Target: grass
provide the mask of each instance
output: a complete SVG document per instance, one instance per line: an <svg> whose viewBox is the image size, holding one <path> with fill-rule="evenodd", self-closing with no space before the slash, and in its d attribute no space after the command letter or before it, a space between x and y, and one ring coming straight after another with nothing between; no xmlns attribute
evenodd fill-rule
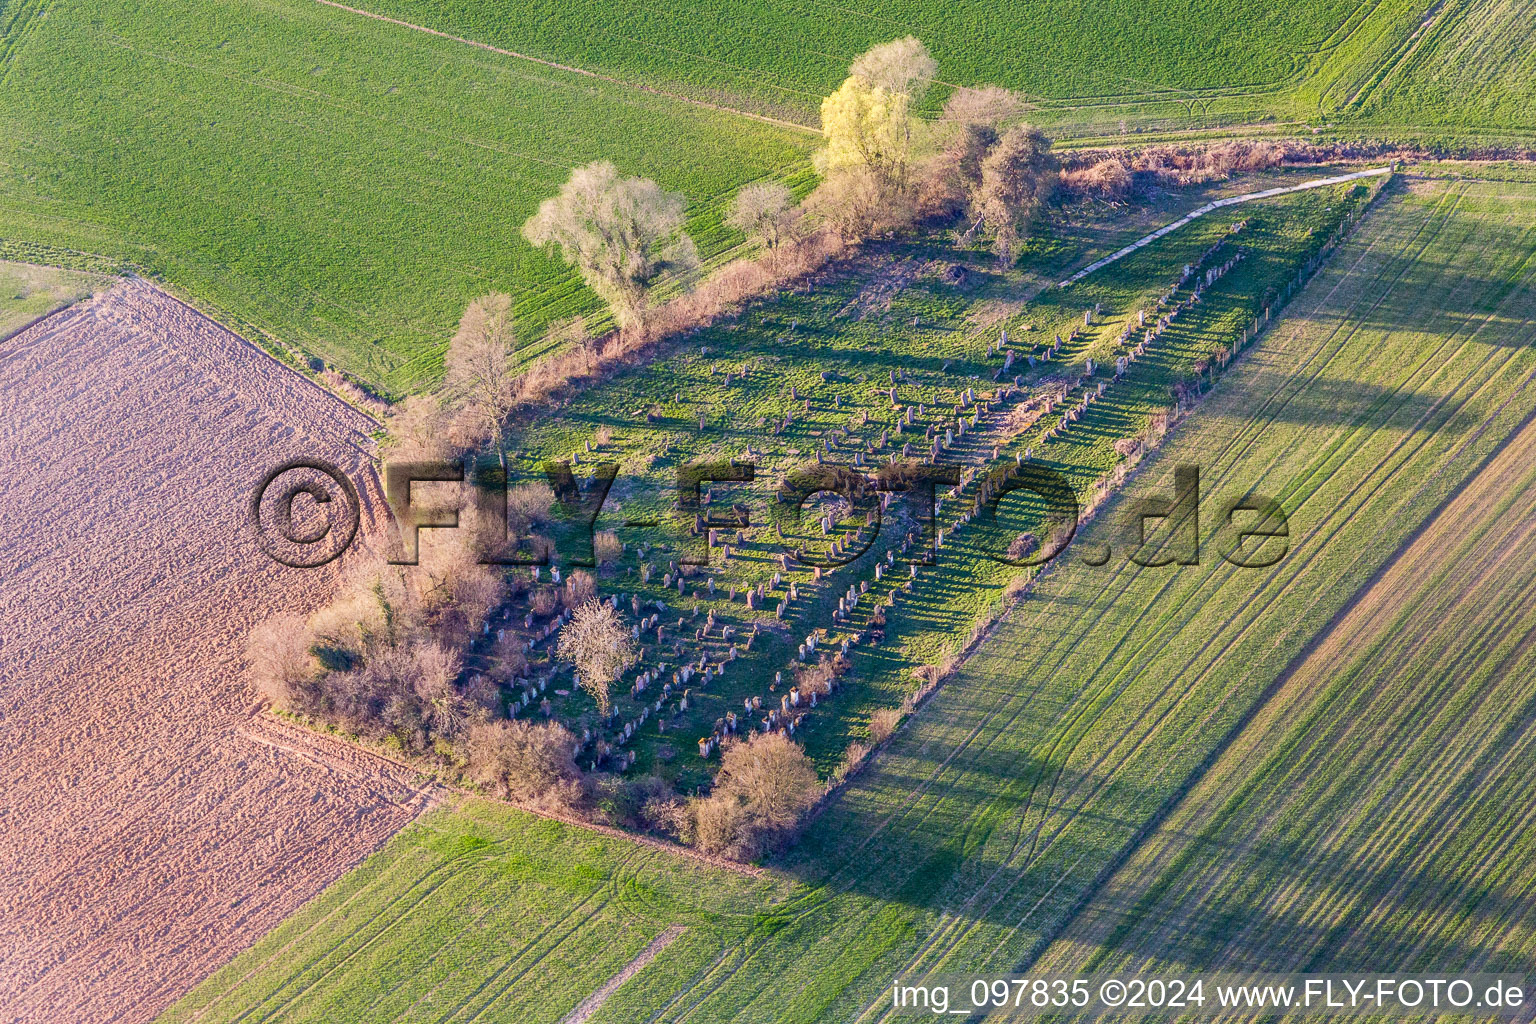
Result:
<svg viewBox="0 0 1536 1024"><path fill-rule="evenodd" d="M1474 760L1460 790L1429 736L1413 760L1383 765L1379 737L1406 733L1390 657L1370 671L1350 671L1358 686L1321 677L1304 701L1341 700L1357 712L1356 731L1300 757L1303 721L1348 730L1349 718L1273 714L1287 666L1311 651L1401 549L1435 529L1446 500L1478 490L1475 480L1535 408L1536 233L1526 215L1536 188L1422 180L1396 186L1291 306L1283 320L1225 374L1207 400L1140 471L1125 497L1084 527L1081 549L1121 544L1120 508L1145 493L1167 493L1173 465L1201 465L1206 499L1253 490L1278 498L1291 523L1290 554L1268 570L1239 570L1209 555L1196 567L1141 568L1118 557L1092 568L1073 555L1045 575L960 672L820 815L768 883L749 882L616 840L471 804L471 821L445 815L425 820L173 1008L166 1020L393 1020L477 1009L512 979L520 1020L556 1021L668 924L700 920L699 900L719 915L717 931L692 931L619 992L597 1020L881 1020L892 977L933 971L1027 971L1061 935L1118 891L1116 868L1197 834L1158 830L1177 823L1181 795L1214 783L1293 808L1257 838L1247 861L1267 852L1312 878L1306 853L1285 843L1308 833L1305 801L1286 803L1291 778L1303 785L1370 788L1386 767L1410 787L1415 762L1435 772L1403 811L1428 828L1437 808L1464 808L1461 827L1434 832L1453 845L1400 843L1398 859L1372 860L1362 847L1362 874L1335 872L1313 899L1376 909L1338 915L1312 970L1362 963L1373 937L1443 936L1443 948L1520 911L1498 880L1523 867L1524 841L1497 809L1523 805L1517 763L1529 674L1468 671L1490 698L1460 718L1454 698L1435 721ZM1420 652L1416 665L1439 672L1456 623L1499 613L1460 602L1430 575L1405 590L1396 622L1452 609L1445 632L1418 633L1369 622L1377 648ZM483 830L484 849L527 849L527 858L505 858L504 902L478 899L493 874L429 847L428 839ZM1504 597L1512 626L1524 623L1524 539L1473 596ZM630 904L627 928L593 892L617 891L619 858L661 892ZM1265 905L1275 934L1315 937L1303 899L1295 907ZM1488 635L1479 657L1524 656L1510 638ZM1501 966L1530 970L1529 944L1503 946ZM1279 729L1273 758L1248 729ZM508 915L512 942L480 914ZM1268 768L1229 779L1209 766ZM1465 545L1506 536L1474 526ZM1344 645L1342 667L1372 652ZM1440 900L1415 918L1421 893Z"/></svg>
<svg viewBox="0 0 1536 1024"><path fill-rule="evenodd" d="M12 262L0 261L0 339L30 323L90 294L104 283L104 279L94 274Z"/></svg>
<svg viewBox="0 0 1536 1024"><path fill-rule="evenodd" d="M1536 14L1524 6L1502 0L1447 3L1429 27L1404 50L1401 59L1352 100L1362 119L1392 125L1418 125L1439 127L1442 137L1473 133L1493 134L1499 126L1521 127L1524 140L1530 142L1531 111L1536 108L1536 59L1522 42L1536 32Z"/></svg>
<svg viewBox="0 0 1536 1024"><path fill-rule="evenodd" d="M1536 488L1536 426L1527 423L1417 536L1285 673L1275 691L1200 782L1043 958L1047 970L1114 970L1126 964L1281 970L1425 969L1466 972L1528 969L1536 935L1528 894L1531 835L1530 723L1536 704L1530 565L1536 525L1530 512Z"/></svg>
<svg viewBox="0 0 1536 1024"><path fill-rule="evenodd" d="M462 36L814 125L819 99L837 86L852 59L870 45L910 33L922 37L939 60L943 85L999 84L1023 91L1036 106L1033 117L1059 138L1097 137L1256 123L1284 126L1337 124L1349 132L1387 127L1411 135L1428 126L1446 140L1473 135L1523 139L1536 127L1531 112L1528 10L1508 0L1454 0L1441 6L1429 30L1422 29L1427 3L1360 4L1322 0L1282 7L1257 3L1133 4L1117 0L1004 7L997 4L936 5L910 0L884 0L872 7L817 7L803 2L723 5L719 0L694 0L686 4L622 4L608 0L462 5L443 0L380 0L371 9Z"/></svg>
<svg viewBox="0 0 1536 1024"><path fill-rule="evenodd" d="M717 259L742 240L720 225L721 205L742 183L767 177L804 178L807 141L797 133L361 18L305 0L150 2L129 8L84 0L0 4L0 256L31 258L40 248L96 254L135 265L252 336L274 338L342 368L394 395L420 388L440 374L441 353L467 300L492 288L513 292L523 335L534 341L552 318L595 311L599 304L568 270L522 241L519 226L577 165L603 157L689 197L690 229L708 258Z"/></svg>

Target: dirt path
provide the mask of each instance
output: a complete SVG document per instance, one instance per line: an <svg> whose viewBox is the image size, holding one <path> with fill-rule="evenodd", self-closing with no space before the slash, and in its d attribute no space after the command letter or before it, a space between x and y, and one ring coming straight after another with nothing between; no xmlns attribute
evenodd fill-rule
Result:
<svg viewBox="0 0 1536 1024"><path fill-rule="evenodd" d="M1195 209L1178 220L1144 236L1131 244L1091 264L1059 283L1058 287L1067 287L1094 272L1127 256L1185 225L1218 209L1271 197L1343 183L1354 180L1391 173L1391 167L1386 167L1312 180L1293 186L1278 187L1217 200Z"/></svg>
<svg viewBox="0 0 1536 1024"><path fill-rule="evenodd" d="M715 111L729 114L819 137L821 132L809 126L706 101L646 85L628 81L586 69L498 47L336 2L336 0L316 0L316 2L360 16L380 21L510 57L542 65L550 68L599 80L621 87L666 98Z"/></svg>
<svg viewBox="0 0 1536 1024"><path fill-rule="evenodd" d="M372 851L431 801L412 773L360 753L339 752L258 716L242 676L245 638L252 624L279 610L306 611L329 595L337 569L284 569L260 552L245 522L245 504L265 469L294 456L323 457L344 468L365 495L364 523L380 513L372 469L371 421L239 338L142 281L126 281L32 326L0 346L0 519L8 526L0 540L0 777L0 1021L145 1021Z"/></svg>
<svg viewBox="0 0 1536 1024"><path fill-rule="evenodd" d="M560 1024L583 1024L606 1003L609 998L626 982L651 962L686 930L685 926L675 924L670 926L648 944L634 959L579 1005L562 1020Z"/></svg>

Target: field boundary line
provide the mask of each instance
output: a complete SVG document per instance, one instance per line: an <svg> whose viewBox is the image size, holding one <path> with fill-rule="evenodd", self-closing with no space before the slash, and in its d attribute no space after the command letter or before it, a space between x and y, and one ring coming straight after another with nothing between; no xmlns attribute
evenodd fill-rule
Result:
<svg viewBox="0 0 1536 1024"><path fill-rule="evenodd" d="M561 1020L559 1024L583 1024L604 1005L611 996L625 983L647 966L687 930L685 926L674 924L669 926L653 940L623 968L583 1001Z"/></svg>
<svg viewBox="0 0 1536 1024"><path fill-rule="evenodd" d="M1389 166L1308 181L1292 186L1283 186L1216 200L1194 210L1177 220L1144 236L1131 244L1089 265L1058 284L1057 288L1065 288L1081 280L1090 274L1133 253L1185 225L1218 209L1262 199L1343 183L1368 177L1390 174L1394 168ZM328 3L332 0L317 0Z"/></svg>
<svg viewBox="0 0 1536 1024"><path fill-rule="evenodd" d="M603 81L613 85L685 103L718 112L731 114L763 123L804 133L820 136L821 132L807 125L743 110L632 82L591 70L503 48L344 4L333 0L314 0L319 4L341 10L359 16L383 22L509 57L542 65L554 69Z"/></svg>

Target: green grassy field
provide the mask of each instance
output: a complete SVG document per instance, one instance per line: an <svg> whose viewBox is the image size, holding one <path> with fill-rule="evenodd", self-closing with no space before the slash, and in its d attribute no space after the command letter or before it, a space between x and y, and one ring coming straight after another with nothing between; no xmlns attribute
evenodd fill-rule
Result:
<svg viewBox="0 0 1536 1024"><path fill-rule="evenodd" d="M1059 137L1108 136L1260 122L1341 126L1352 132L1390 126L1396 134L1419 135L1425 127L1447 141L1466 134L1522 138L1536 130L1531 100L1530 11L1507 0L1460 0L1436 6L1434 23L1421 33L1429 4L1393 0L1383 3L1314 2L1281 6L1256 3L1128 4L1120 0L1004 6L992 4L936 5L907 0L885 0L871 8L756 2L745 7L704 0L684 4L558 3L466 5L449 0L381 0L369 10L500 46L815 124L818 100L837 86L852 58L874 43L910 33L924 39L940 62L940 81L947 86L992 82L1023 91L1036 105L1035 119Z"/></svg>
<svg viewBox="0 0 1536 1024"><path fill-rule="evenodd" d="M0 261L0 337L6 336L31 322L87 295L105 283L105 279L93 274Z"/></svg>
<svg viewBox="0 0 1536 1024"><path fill-rule="evenodd" d="M1387 62L1345 98L1347 115L1399 130L1421 127L1438 128L1441 136L1471 133L1494 134L1500 126L1515 129L1527 144L1536 126L1532 119L1536 106L1536 54L1528 44L1536 30L1536 13L1528 5L1502 0L1464 0L1440 6L1431 22L1405 39Z"/></svg>
<svg viewBox="0 0 1536 1024"><path fill-rule="evenodd" d="M552 317L596 310L597 302L563 266L531 249L518 234L521 224L575 166L601 157L685 194L692 204L690 229L706 255L716 257L739 241L719 224L720 202L747 180L804 173L808 143L802 134L427 36L303 0L117 5L78 0L4 0L0 16L0 256L55 262L65 249L131 262L250 335L273 335L397 394L434 381L451 330L469 298L493 288L514 292L523 335L535 340Z"/></svg>
<svg viewBox="0 0 1536 1024"><path fill-rule="evenodd" d="M360 1020L473 1018L498 998L517 1000L519 1020L558 1020L668 924L687 924L700 945L672 946L598 1011L594 1021L882 1020L891 977L940 970L993 972L1028 967L1108 891L1122 867L1224 756L1245 756L1243 742L1297 661L1414 538L1429 535L1446 500L1478 490L1478 478L1536 407L1530 334L1536 311L1536 187L1414 180L1395 186L1257 346L1243 355L1105 513L1086 525L1077 552L1122 542L1115 510L1142 494L1168 493L1174 464L1199 464L1206 502L1252 490L1277 498L1290 520L1290 554L1270 569L1236 569L1208 551L1215 515L1202 513L1208 553L1198 566L1142 568L1116 557L1096 568L1072 555L1043 576L962 670L829 805L765 883L686 863L487 805L428 818L187 997L166 1020ZM1500 907L1499 866L1480 854L1483 832L1467 826L1442 858L1420 864L1402 889L1381 888L1398 862L1372 861L1374 872L1332 880L1391 920L1391 934L1406 942L1422 887L1443 876L1444 912L1468 927ZM1487 676L1491 700L1460 741L1490 769L1520 752L1509 724L1523 722L1530 695ZM1369 787L1381 771L1369 746L1337 745L1326 780ZM676 878L679 887L616 907L635 874ZM1512 556L1486 593L1518 596L1521 560ZM1345 913L1340 938L1368 943L1384 926ZM1425 815L1455 778L1448 765L1424 791ZM1352 963L1347 943L1333 942L1309 966ZM1518 794L1517 776L1478 773L1491 792ZM1531 970L1529 945L1504 947L1504 963ZM1391 707L1371 707L1362 726L1390 730ZM1306 916L1266 918L1313 938ZM496 884L519 896L496 905L478 894ZM485 913L512 916L510 944ZM468 845L499 851L471 861L458 855ZM1256 794L1287 762L1253 776ZM1516 865L1524 847L1515 842L1498 864ZM696 931L702 899L717 919ZM1364 699L1344 683L1318 692ZM1431 632L1419 650L1447 649Z"/></svg>
<svg viewBox="0 0 1536 1024"><path fill-rule="evenodd" d="M619 85L303 0L149 2L124 9L87 0L3 0L0 16L0 257L71 264L86 254L138 268L248 335L343 368L393 398L433 383L451 327L469 298L494 287L515 293L522 335L533 343L551 320L600 308L570 272L522 242L517 227L574 165L602 157L684 193L691 202L690 230L713 261L741 240L720 224L721 203L743 182L778 176L808 188L810 135L645 91L655 88L813 123L817 102L867 44L913 31L940 57L945 85L994 81L1025 90L1038 107L1032 116L1060 138L1130 138L1140 131L1213 130L1223 125L1337 122L1339 129L1443 140L1521 138L1532 133L1529 55L1520 50L1530 12L1497 0L1449 2L1421 35L1422 5L1400 0L1360 6L1329 0L1282 8L1264 4L1128 5L1117 0L1036 6L998 18L988 7L927 7L891 0L875 11L780 5L725 15L707 5L463 5L424 0L382 0L378 12L624 80Z"/></svg>
<svg viewBox="0 0 1536 1024"><path fill-rule="evenodd" d="M1274 694L1195 788L1040 961L1043 970L1114 970L1194 966L1206 969L1497 971L1529 969L1536 940L1531 894L1531 720L1536 708L1531 560L1536 553L1536 426L1529 422L1454 498L1285 674Z"/></svg>

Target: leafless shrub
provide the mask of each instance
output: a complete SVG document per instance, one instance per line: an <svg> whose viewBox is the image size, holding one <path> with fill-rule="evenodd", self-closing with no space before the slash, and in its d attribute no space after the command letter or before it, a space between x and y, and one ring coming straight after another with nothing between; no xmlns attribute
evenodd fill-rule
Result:
<svg viewBox="0 0 1536 1024"><path fill-rule="evenodd" d="M510 488L507 494L507 528L518 534L523 534L531 528L548 522L554 499L553 491L546 482L538 481L518 485Z"/></svg>
<svg viewBox="0 0 1536 1024"><path fill-rule="evenodd" d="M530 609L536 616L547 617L553 614L558 608L560 604L560 598L559 591L552 587L540 587L534 590L530 598Z"/></svg>
<svg viewBox="0 0 1536 1024"><path fill-rule="evenodd" d="M567 608L576 609L596 597L597 589L596 582L592 574L584 571L575 571L567 577L564 587L564 602Z"/></svg>
<svg viewBox="0 0 1536 1024"><path fill-rule="evenodd" d="M522 647L522 642L516 633L509 632L498 638L492 648L493 676L500 681L507 681L526 675L528 667L527 657Z"/></svg>
<svg viewBox="0 0 1536 1024"><path fill-rule="evenodd" d="M799 746L780 733L755 734L750 739L727 744L713 794L694 804L696 841L705 850L751 860L789 837L805 811L812 807L823 791L811 762Z"/></svg>
<svg viewBox="0 0 1536 1024"><path fill-rule="evenodd" d="M1026 532L1016 536L1010 543L1007 553L1009 560L1019 561L1027 557L1038 548L1038 541L1034 534Z"/></svg>
<svg viewBox="0 0 1536 1024"><path fill-rule="evenodd" d="M466 742L469 777L501 797L538 802L558 806L568 806L577 802L580 794L580 773L575 763L576 742L570 732L557 723L533 724L518 720L502 720L473 725L468 732Z"/></svg>
<svg viewBox="0 0 1536 1024"><path fill-rule="evenodd" d="M816 662L801 666L796 669L798 688L803 696L808 697L813 694L819 697L825 696L831 692L833 681L836 677L835 664L831 659L824 657Z"/></svg>
<svg viewBox="0 0 1536 1024"><path fill-rule="evenodd" d="M1111 199L1122 198L1130 193L1133 182L1131 171L1119 157L1110 157L1099 161L1088 167L1064 172L1062 176L1062 186L1069 191Z"/></svg>
<svg viewBox="0 0 1536 1024"><path fill-rule="evenodd" d="M613 430L608 424L598 425L594 432L593 444L595 448L601 449L611 443L613 436Z"/></svg>
<svg viewBox="0 0 1536 1024"><path fill-rule="evenodd" d="M1029 106L1018 93L995 85L983 85L975 87L956 89L945 103L942 120L960 125L982 125L997 129L1022 116Z"/></svg>
<svg viewBox="0 0 1536 1024"><path fill-rule="evenodd" d="M902 712L894 708L879 708L872 713L868 727L868 732L871 743L878 745L888 739L896 730L902 719Z"/></svg>
<svg viewBox="0 0 1536 1024"><path fill-rule="evenodd" d="M554 321L546 331L545 340L548 345L568 359L577 358L585 364L586 372L594 370L600 342L593 334L585 318L580 315Z"/></svg>
<svg viewBox="0 0 1536 1024"><path fill-rule="evenodd" d="M296 615L282 614L265 620L253 629L247 644L247 656L251 681L257 693L266 701L303 714L312 713L315 694L311 685L318 669L310 650L311 640L303 620Z"/></svg>
<svg viewBox="0 0 1536 1024"><path fill-rule="evenodd" d="M397 405L386 421L387 437L381 449L390 461L449 461L459 454L450 441L449 417L436 397L416 395Z"/></svg>
<svg viewBox="0 0 1536 1024"><path fill-rule="evenodd" d="M837 786L842 784L867 757L871 749L868 745L858 741L852 741L846 750L843 758L834 769L829 779L829 786Z"/></svg>
<svg viewBox="0 0 1536 1024"><path fill-rule="evenodd" d="M623 544L614 531L600 531L594 535L593 542L595 560L601 565L616 562L622 556L624 549Z"/></svg>
<svg viewBox="0 0 1536 1024"><path fill-rule="evenodd" d="M726 221L764 248L771 264L776 266L780 244L794 235L801 213L794 207L789 189L777 181L747 184L738 193Z"/></svg>

